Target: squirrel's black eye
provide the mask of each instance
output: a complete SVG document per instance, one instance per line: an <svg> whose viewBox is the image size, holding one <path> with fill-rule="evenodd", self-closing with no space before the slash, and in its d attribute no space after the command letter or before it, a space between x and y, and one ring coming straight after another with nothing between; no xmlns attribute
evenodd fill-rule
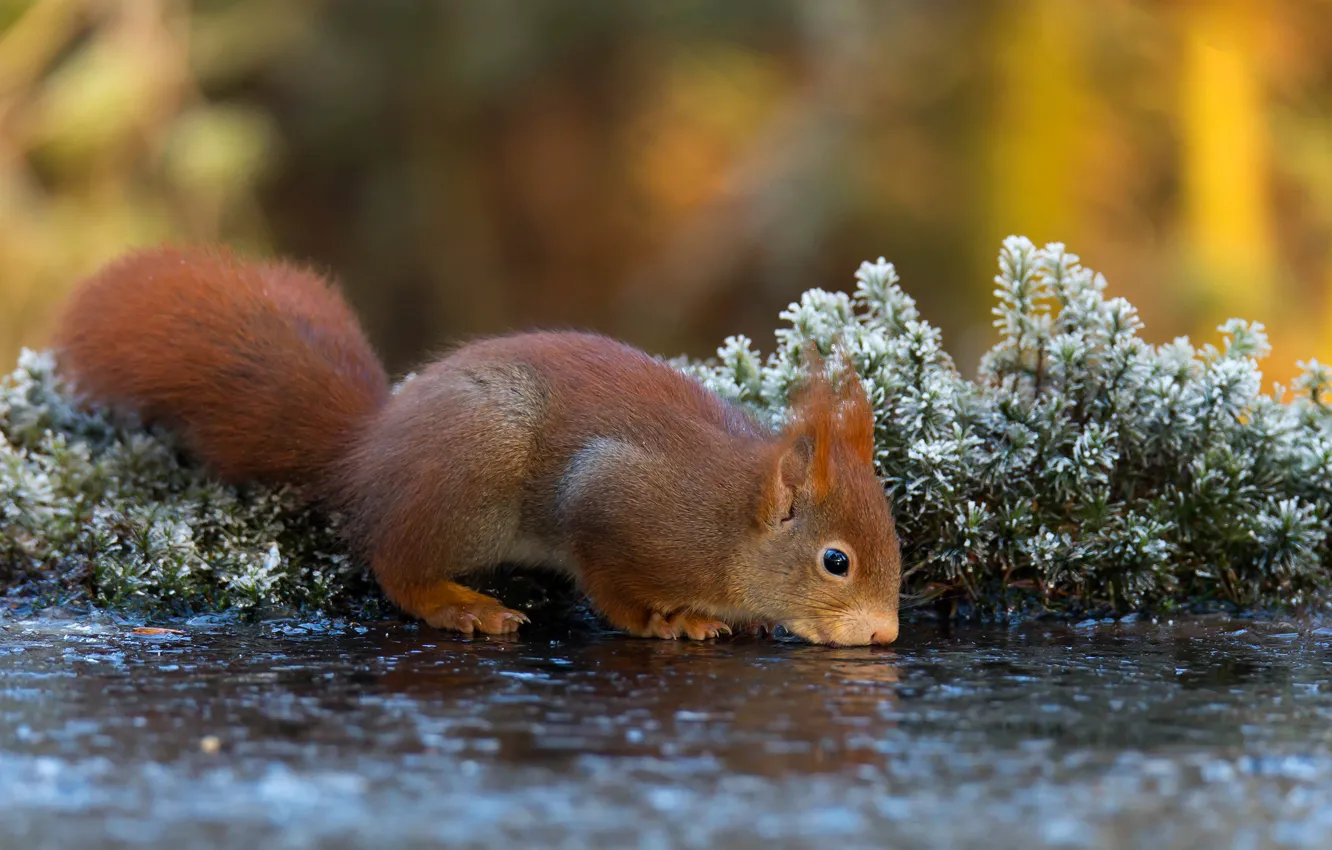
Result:
<svg viewBox="0 0 1332 850"><path fill-rule="evenodd" d="M840 550L833 548L824 549L822 557L822 562L826 571L835 576L844 577L848 574L850 565L849 557Z"/></svg>

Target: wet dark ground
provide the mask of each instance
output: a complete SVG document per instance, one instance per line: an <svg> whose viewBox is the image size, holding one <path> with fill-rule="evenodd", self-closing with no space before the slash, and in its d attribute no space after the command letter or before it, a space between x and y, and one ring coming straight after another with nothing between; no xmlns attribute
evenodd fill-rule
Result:
<svg viewBox="0 0 1332 850"><path fill-rule="evenodd" d="M141 635L124 622L50 619L0 620L0 847L642 847L1215 847L1332 846L1332 627L1219 619L1177 623L1042 625L945 633L933 625L916 626L892 649L833 649L742 638L703 645L596 636L466 641L400 624L274 623L247 626L205 621L175 625L184 635Z"/></svg>

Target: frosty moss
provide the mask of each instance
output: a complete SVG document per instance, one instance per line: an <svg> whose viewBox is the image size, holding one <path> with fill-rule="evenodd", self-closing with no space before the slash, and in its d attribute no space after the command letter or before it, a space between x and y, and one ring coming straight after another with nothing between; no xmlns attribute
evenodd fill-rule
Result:
<svg viewBox="0 0 1332 850"><path fill-rule="evenodd" d="M0 583L23 589L24 601L56 605L88 598L114 607L191 611L269 605L309 608L329 607L349 588L362 595L368 589L361 569L348 558L326 519L301 510L289 494L258 488L237 489L217 484L193 466L182 463L168 436L117 426L103 416L78 410L56 376L51 356L24 352L15 371L0 386L0 546Z"/></svg>
<svg viewBox="0 0 1332 850"><path fill-rule="evenodd" d="M1292 390L1263 394L1257 361L1269 350L1261 325L1234 320L1222 325L1219 346L1194 347L1186 338L1155 347L1138 338L1141 323L1132 304L1104 296L1105 282L1057 244L1040 248L1016 236L1004 242L995 283L1000 343L983 358L977 382L963 379L885 260L861 265L854 295L811 290L785 312L773 352L762 357L746 337L729 338L709 364L681 364L717 392L778 423L809 343L829 355L837 342L849 354L877 410L876 460L899 517L909 595L962 595L993 611L1033 605L1064 611L1092 608L1126 610L1211 600L1243 605L1298 604L1327 582L1329 551L1325 526L1332 504L1332 370L1312 361ZM50 356L27 353L0 388L0 582L52 603L88 595L103 604L189 610L265 606L338 609L374 595L362 567L348 559L328 519L301 510L287 493L221 486L181 460L169 439L76 410L55 376Z"/></svg>

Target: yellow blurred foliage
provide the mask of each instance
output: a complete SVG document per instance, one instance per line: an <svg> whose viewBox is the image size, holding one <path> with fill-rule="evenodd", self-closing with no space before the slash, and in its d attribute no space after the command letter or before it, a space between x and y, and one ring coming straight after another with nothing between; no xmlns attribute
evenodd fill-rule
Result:
<svg viewBox="0 0 1332 850"><path fill-rule="evenodd" d="M0 356L11 359L18 345L41 345L56 306L72 283L129 247L169 241L212 241L224 238L241 244L264 245L266 233L251 190L274 156L276 138L268 117L250 110L207 103L199 93L188 59L189 5L179 0L33 0L7 8L11 22L0 34L0 271Z"/></svg>
<svg viewBox="0 0 1332 850"><path fill-rule="evenodd" d="M401 364L451 336L533 324L586 324L648 345L702 352L729 331L763 337L780 307L808 286L840 287L860 259L887 253L966 369L992 340L988 310L994 248L1009 232L1065 242L1140 307L1155 341L1185 332L1204 342L1232 314L1265 322L1275 347L1266 371L1284 381L1298 359L1332 357L1332 5L1316 0L1007 0L970 4L891 4L862 0L736 0L732 3L452 0L447 3L335 3L313 0L0 0L0 358L42 341L64 292L82 275L128 247L168 240L220 240L312 260L339 273L389 360Z"/></svg>
<svg viewBox="0 0 1332 850"><path fill-rule="evenodd" d="M637 178L655 206L668 216L687 214L724 191L730 168L781 102L788 85L772 58L728 44L694 51L675 59L664 73L658 97L645 105L644 113L632 131L641 150L635 164Z"/></svg>

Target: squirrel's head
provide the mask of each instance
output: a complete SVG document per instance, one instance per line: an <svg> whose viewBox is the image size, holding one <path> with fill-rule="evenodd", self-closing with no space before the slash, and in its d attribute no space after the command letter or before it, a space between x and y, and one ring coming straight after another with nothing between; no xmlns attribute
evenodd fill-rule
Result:
<svg viewBox="0 0 1332 850"><path fill-rule="evenodd" d="M794 396L792 416L767 460L760 482L755 531L740 558L746 578L745 607L814 643L845 645L890 644L897 638L899 589L901 573L899 544L888 500L873 466L873 413L860 379L848 369L838 390L824 377L821 362L809 367L807 380Z"/></svg>

